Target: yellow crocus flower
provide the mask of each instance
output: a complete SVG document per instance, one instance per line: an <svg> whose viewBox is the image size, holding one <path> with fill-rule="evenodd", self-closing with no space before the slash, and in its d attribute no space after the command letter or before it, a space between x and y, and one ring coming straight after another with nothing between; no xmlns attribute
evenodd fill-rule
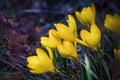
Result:
<svg viewBox="0 0 120 80"><path fill-rule="evenodd" d="M72 42L64 40L63 39L63 43L58 45L57 48L57 49L61 56L65 57L66 58L78 60L78 55L75 47L72 43Z"/></svg>
<svg viewBox="0 0 120 80"><path fill-rule="evenodd" d="M43 49L37 48L36 49L37 56L29 56L27 59L28 64L27 65L29 69L30 67L30 72L34 74L41 74L46 72L50 72L55 73L56 72L56 68L54 66L53 61L52 63L53 57L52 50L51 49L47 47L47 48L50 58L48 56Z"/></svg>
<svg viewBox="0 0 120 80"><path fill-rule="evenodd" d="M114 53L116 57L120 59L120 49L114 49Z"/></svg>
<svg viewBox="0 0 120 80"><path fill-rule="evenodd" d="M57 33L60 38L63 39L71 41L74 41L74 35L71 31L70 28L63 24L61 23L57 23L59 24L54 24L57 30Z"/></svg>
<svg viewBox="0 0 120 80"><path fill-rule="evenodd" d="M101 33L99 29L96 24L92 24L90 28L90 32L89 32L86 30L81 30L80 35L82 40L76 38L76 40L78 43L89 47L92 48L92 49L97 51L100 46L101 37Z"/></svg>
<svg viewBox="0 0 120 80"><path fill-rule="evenodd" d="M68 26L65 25L61 23L54 24L57 30L57 33L60 38L63 39L71 41L74 41L74 35L78 36L77 35L77 31L76 22L73 16L69 14L68 17L68 21L67 19Z"/></svg>
<svg viewBox="0 0 120 80"><path fill-rule="evenodd" d="M76 11L75 13L78 20L84 25L90 27L91 24L94 23L95 23L95 19L96 13L94 4L92 3L91 7L84 7L81 12Z"/></svg>
<svg viewBox="0 0 120 80"><path fill-rule="evenodd" d="M106 15L105 22L104 24L105 28L106 28L111 31L120 35L120 16L119 15L115 13L113 16L109 14Z"/></svg>
<svg viewBox="0 0 120 80"><path fill-rule="evenodd" d="M60 42L61 44L61 40L56 34L56 30L52 29L50 29L49 32L49 37L41 37L40 40L42 46L45 47L49 47L55 49Z"/></svg>

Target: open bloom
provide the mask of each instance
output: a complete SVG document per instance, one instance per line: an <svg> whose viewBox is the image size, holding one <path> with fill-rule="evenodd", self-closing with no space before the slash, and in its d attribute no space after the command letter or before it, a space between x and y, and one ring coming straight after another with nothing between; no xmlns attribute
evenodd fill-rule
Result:
<svg viewBox="0 0 120 80"><path fill-rule="evenodd" d="M89 28L91 24L94 23L95 23L95 19L96 13L94 4L92 3L91 7L84 7L81 12L76 11L76 16L78 19L82 24L88 26Z"/></svg>
<svg viewBox="0 0 120 80"><path fill-rule="evenodd" d="M72 42L64 40L63 39L63 43L58 45L57 48L57 49L61 56L65 57L66 58L78 60L78 55L75 47L72 43Z"/></svg>
<svg viewBox="0 0 120 80"><path fill-rule="evenodd" d="M89 32L86 30L81 30L80 35L82 40L80 40L76 38L76 40L78 43L89 47L92 48L92 49L97 51L100 46L101 37L101 33L99 29L96 24L92 24L90 28L90 32Z"/></svg>
<svg viewBox="0 0 120 80"><path fill-rule="evenodd" d="M41 74L46 72L50 72L55 73L56 72L56 68L54 66L52 62L53 58L52 50L51 49L47 47L47 49L50 57L49 59L48 55L44 52L45 51L39 48L36 49L37 56L29 56L27 59L28 64L26 65L30 68L30 72L34 74Z"/></svg>
<svg viewBox="0 0 120 80"><path fill-rule="evenodd" d="M69 26L67 26L61 23L54 24L57 30L57 33L60 38L65 40L74 41L74 35L78 34L77 33L76 24L74 17L72 15L68 15L68 20L67 21Z"/></svg>
<svg viewBox="0 0 120 80"><path fill-rule="evenodd" d="M113 16L109 14L107 14L106 17L104 25L105 27L106 28L111 31L120 35L120 16L118 14L114 14Z"/></svg>
<svg viewBox="0 0 120 80"><path fill-rule="evenodd" d="M120 59L120 49L114 49L114 53L116 57Z"/></svg>
<svg viewBox="0 0 120 80"><path fill-rule="evenodd" d="M40 40L41 38L40 42L41 40L41 45L45 47L55 48L53 49L55 49L60 42L61 44L61 40L56 34L56 30L52 29L50 29L49 32L49 37L41 37Z"/></svg>

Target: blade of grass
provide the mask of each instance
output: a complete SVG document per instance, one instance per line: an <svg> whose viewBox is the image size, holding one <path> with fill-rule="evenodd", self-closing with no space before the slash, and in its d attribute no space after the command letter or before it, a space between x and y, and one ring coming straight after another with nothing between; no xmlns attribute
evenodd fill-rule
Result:
<svg viewBox="0 0 120 80"><path fill-rule="evenodd" d="M93 80L91 79L90 66L89 61L87 56L85 55L84 54L85 58L85 65L86 63L85 67L87 76L87 80Z"/></svg>

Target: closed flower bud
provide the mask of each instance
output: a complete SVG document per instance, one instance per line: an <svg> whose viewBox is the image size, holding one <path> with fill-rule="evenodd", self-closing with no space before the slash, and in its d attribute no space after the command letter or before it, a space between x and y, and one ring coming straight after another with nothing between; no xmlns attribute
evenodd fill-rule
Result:
<svg viewBox="0 0 120 80"><path fill-rule="evenodd" d="M114 14L113 16L109 14L106 15L104 26L106 27L104 28L106 28L112 32L113 32L120 35L120 16L118 14Z"/></svg>
<svg viewBox="0 0 120 80"><path fill-rule="evenodd" d="M80 35L82 40L76 39L76 40L78 43L89 47L92 48L92 49L97 51L98 49L99 48L100 48L101 34L100 30L99 29L96 25L97 24L92 24L90 28L90 32L89 32L86 30L81 30Z"/></svg>
<svg viewBox="0 0 120 80"><path fill-rule="evenodd" d="M51 49L47 47L47 48L50 58L48 56L45 51L39 48L36 49L37 56L29 56L27 59L28 64L27 65L29 69L30 67L30 72L34 74L40 74L44 73L49 72L55 73L56 72L56 68L55 68L53 63L52 60L53 58Z"/></svg>
<svg viewBox="0 0 120 80"><path fill-rule="evenodd" d="M78 60L78 55L75 47L72 43L72 42L64 40L63 43L58 45L57 49L61 56L65 57L66 58Z"/></svg>
<svg viewBox="0 0 120 80"><path fill-rule="evenodd" d="M89 26L93 23L95 23L95 19L96 13L94 4L92 3L91 7L84 7L81 12L76 11L76 16L81 23L86 26L91 27Z"/></svg>

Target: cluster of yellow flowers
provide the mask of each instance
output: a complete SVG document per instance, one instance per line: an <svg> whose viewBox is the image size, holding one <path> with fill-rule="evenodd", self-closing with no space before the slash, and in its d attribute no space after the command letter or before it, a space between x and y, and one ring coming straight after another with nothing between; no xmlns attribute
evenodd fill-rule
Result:
<svg viewBox="0 0 120 80"><path fill-rule="evenodd" d="M75 11L77 19L78 19L81 23L91 29L90 30L90 31L83 29L80 31L80 35L81 39L78 38L77 32L77 28L75 18L71 15L69 13L68 18L68 20L66 20L68 24L69 25L67 25L60 23L54 24L54 25L56 29L50 29L48 34L50 35L47 37L41 37L40 40L41 45L47 49L48 51L49 57L47 54L43 49L39 48L36 49L37 56L29 56L27 59L28 64L26 65L30 68L30 72L36 74L41 74L46 72L50 72L55 73L57 70L54 65L53 62L53 51L56 50L58 51L61 56L67 58L77 60L79 60L76 48L77 43L81 45L87 46L96 51L100 48L101 40L101 32L97 25L96 24L95 20L96 12L94 4L92 3L93 4L89 7L84 7L81 12ZM116 14L113 16L109 14L106 15L105 23L106 24L104 24L107 29L120 35L120 16ZM120 55L120 49L118 52L115 48L115 53Z"/></svg>

